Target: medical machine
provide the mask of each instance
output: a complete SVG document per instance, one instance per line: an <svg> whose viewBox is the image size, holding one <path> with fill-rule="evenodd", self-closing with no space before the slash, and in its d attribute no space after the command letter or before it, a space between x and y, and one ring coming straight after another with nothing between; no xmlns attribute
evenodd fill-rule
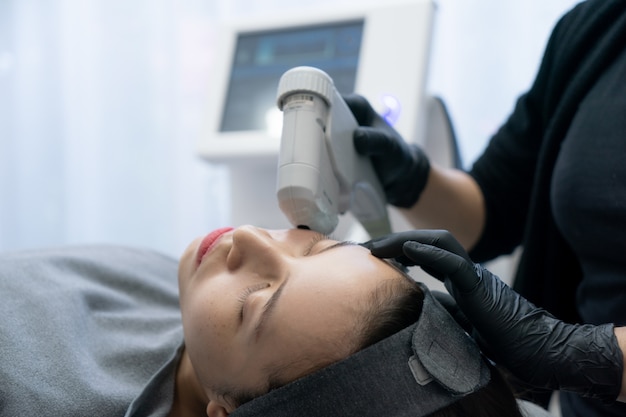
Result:
<svg viewBox="0 0 626 417"><path fill-rule="evenodd" d="M294 226L314 230L324 234L332 234L338 223L340 214L345 214L349 209L371 237L378 237L391 232L384 193L369 158L357 154L353 145L353 132L358 126L357 121L337 90L329 75L314 67L301 66L289 70L280 77L277 95L277 106L283 113L283 123L278 164L277 193L280 208Z"/></svg>
<svg viewBox="0 0 626 417"><path fill-rule="evenodd" d="M433 0L390 0L373 5L363 4L304 10L278 15L227 22L221 27L215 43L214 60L216 64L208 94L209 103L205 119L207 123L198 144L198 154L208 162L226 167L229 178L228 205L231 225L251 224L269 228L289 228L293 226L279 207L276 191L283 115L276 105L276 94L280 78L289 69L300 66L315 67L328 74L339 94L357 93L366 97L377 111L386 117L407 141L425 144L424 136L428 126L429 100L425 90L435 6ZM349 209L339 220L333 235L339 239L362 224ZM394 208L389 208L389 216L393 230L401 230L409 227Z"/></svg>

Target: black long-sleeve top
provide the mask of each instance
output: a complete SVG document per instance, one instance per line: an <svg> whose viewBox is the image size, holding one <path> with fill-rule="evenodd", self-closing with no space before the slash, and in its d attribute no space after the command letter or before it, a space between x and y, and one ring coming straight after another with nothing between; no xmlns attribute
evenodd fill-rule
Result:
<svg viewBox="0 0 626 417"><path fill-rule="evenodd" d="M510 252L520 245L523 249L513 287L528 299L568 322L607 323L626 325L626 0L590 0L577 5L558 22L550 38L536 78L529 91L520 97L511 116L491 139L484 153L475 163L470 171L485 195L487 215L484 233L470 254L475 261L485 261ZM566 398L565 407L579 409L574 416L626 415L626 406L614 412L579 404L571 406Z"/></svg>

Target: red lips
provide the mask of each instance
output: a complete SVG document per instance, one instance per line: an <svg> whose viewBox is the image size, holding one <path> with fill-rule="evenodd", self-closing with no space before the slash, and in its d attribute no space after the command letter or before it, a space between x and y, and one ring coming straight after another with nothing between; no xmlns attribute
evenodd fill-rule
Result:
<svg viewBox="0 0 626 417"><path fill-rule="evenodd" d="M198 248L196 261L198 266L202 261L203 257L210 251L222 235L232 230L232 227L224 227L215 230L211 232L203 239Z"/></svg>

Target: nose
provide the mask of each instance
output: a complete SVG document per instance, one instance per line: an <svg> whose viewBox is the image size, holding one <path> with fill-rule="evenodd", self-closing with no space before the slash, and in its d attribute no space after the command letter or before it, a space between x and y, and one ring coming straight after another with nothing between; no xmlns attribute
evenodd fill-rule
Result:
<svg viewBox="0 0 626 417"><path fill-rule="evenodd" d="M251 226L243 226L236 229L232 236L232 246L227 259L227 265L230 270L243 269L261 276L266 279L273 279L282 275L282 272L285 267L284 249L279 241L275 240L269 231Z"/></svg>

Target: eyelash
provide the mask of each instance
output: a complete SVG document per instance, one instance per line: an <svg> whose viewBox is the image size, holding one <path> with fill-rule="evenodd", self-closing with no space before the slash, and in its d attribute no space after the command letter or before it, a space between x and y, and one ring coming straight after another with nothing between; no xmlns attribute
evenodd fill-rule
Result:
<svg viewBox="0 0 626 417"><path fill-rule="evenodd" d="M261 283L263 284L258 284L250 286L244 289L244 291L237 297L240 319L243 320L243 310L244 304L249 295L255 292L266 288L270 286L268 283Z"/></svg>
<svg viewBox="0 0 626 417"><path fill-rule="evenodd" d="M324 234L320 233L316 233L307 247L307 248L304 253L304 256L309 256L313 248L318 242L331 239L331 236L329 235Z"/></svg>

